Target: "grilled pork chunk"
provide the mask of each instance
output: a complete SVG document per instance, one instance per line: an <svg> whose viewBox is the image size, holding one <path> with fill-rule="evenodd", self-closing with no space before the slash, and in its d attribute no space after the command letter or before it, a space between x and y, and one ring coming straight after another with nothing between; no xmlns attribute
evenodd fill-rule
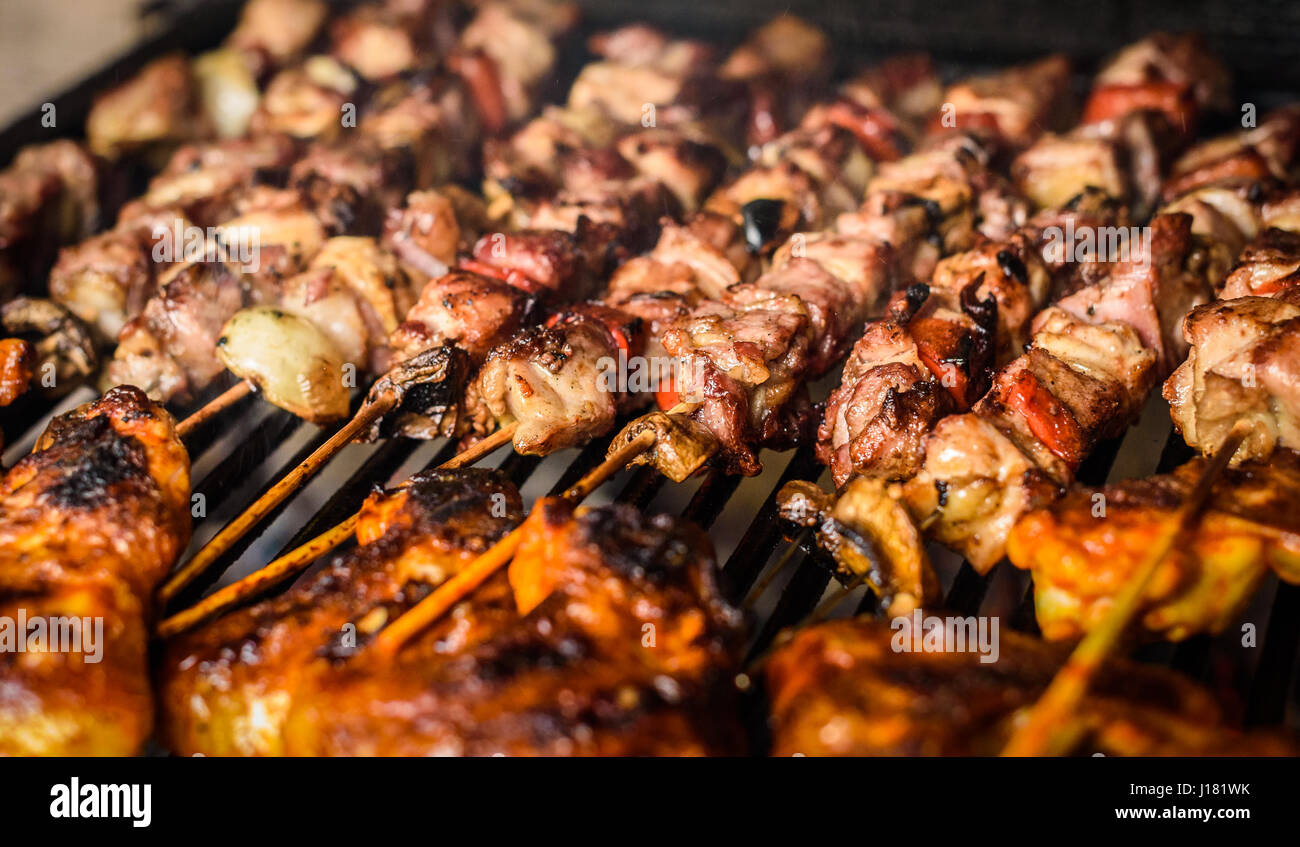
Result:
<svg viewBox="0 0 1300 847"><path fill-rule="evenodd" d="M120 155L157 145L176 144L208 135L210 130L198 108L196 85L189 61L182 54L172 54L152 61L134 77L97 97L86 122L86 136L92 152L110 159Z"/></svg>
<svg viewBox="0 0 1300 847"><path fill-rule="evenodd" d="M1188 314L1182 328L1191 349L1187 358L1166 382L1163 394L1170 404L1172 419L1188 445L1208 456L1217 450L1238 420L1251 423L1246 440L1234 455L1234 462L1266 458L1279 448L1300 449L1300 287L1290 286L1270 298L1250 296L1218 301L1199 307Z"/></svg>
<svg viewBox="0 0 1300 847"><path fill-rule="evenodd" d="M1270 227L1249 244L1228 276L1220 293L1220 298L1224 300L1250 296L1274 296L1300 283L1300 233Z"/></svg>
<svg viewBox="0 0 1300 847"><path fill-rule="evenodd" d="M1044 131L1056 129L1068 118L1070 101L1068 94L1070 70L1068 62L1063 56L1056 55L986 76L971 78L949 86L942 96L942 102L953 107L931 117L930 132L941 134L950 129L990 132L1011 149L1020 149L1029 145Z"/></svg>
<svg viewBox="0 0 1300 847"><path fill-rule="evenodd" d="M153 591L188 544L190 529L189 459L169 415L133 387L119 387L94 402L55 418L30 454L9 470L0 483L0 614L8 621L27 620L26 652L7 647L0 654L0 755L128 755L137 753L151 732L153 707L146 652ZM30 639L42 624L48 629L44 646L34 646ZM57 629L63 647L57 649L50 640Z"/></svg>

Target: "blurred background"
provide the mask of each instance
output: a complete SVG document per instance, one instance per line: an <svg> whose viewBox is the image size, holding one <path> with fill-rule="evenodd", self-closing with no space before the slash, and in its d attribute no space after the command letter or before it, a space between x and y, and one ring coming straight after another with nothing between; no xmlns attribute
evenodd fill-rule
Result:
<svg viewBox="0 0 1300 847"><path fill-rule="evenodd" d="M844 0L580 0L592 25L642 19L705 37L727 38L787 8L822 24L837 38L845 62L855 54L929 48L939 57L964 62L999 62L1061 49L1086 62L1154 29L1203 31L1215 49L1230 60L1245 90L1300 88L1300 2L1289 0L1070 0L1027 2L1023 0ZM165 31L168 21L187 20L186 43L208 34L214 43L228 27L241 0L0 0L0 127L128 50L132 45Z"/></svg>

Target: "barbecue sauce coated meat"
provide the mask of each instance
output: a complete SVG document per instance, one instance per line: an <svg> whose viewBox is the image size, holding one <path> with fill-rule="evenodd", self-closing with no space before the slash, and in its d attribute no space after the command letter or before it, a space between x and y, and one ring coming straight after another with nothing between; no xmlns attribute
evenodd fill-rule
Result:
<svg viewBox="0 0 1300 847"><path fill-rule="evenodd" d="M57 616L102 618L102 637L94 637L94 627L84 626L81 651L0 651L0 755L127 755L138 751L152 729L153 700L145 654L153 591L186 546L190 534L189 461L170 416L133 387L119 387L92 403L55 418L29 455L14 466L0 483L0 618L50 621Z"/></svg>
<svg viewBox="0 0 1300 847"><path fill-rule="evenodd" d="M508 572L491 580L401 653L390 668L369 663L364 657L332 672L314 675L286 726L286 752L329 755L700 755L738 752L731 679L738 657L739 613L720 598L714 579L715 566L709 540L696 527L665 516L648 518L626 505L594 509L576 518L571 506L555 499L541 502L526 525L529 534ZM522 615L519 604L538 604Z"/></svg>
<svg viewBox="0 0 1300 847"><path fill-rule="evenodd" d="M802 631L770 657L766 672L774 755L996 755L1008 740L1015 716L1035 703L1064 661L1066 652L1004 628L998 633L998 660L985 663L977 652L950 650L904 652L894 648L902 630L880 621L860 619L828 622ZM1081 724L1075 755L1295 755L1295 741L1270 734L1241 732L1227 726L1210 694L1172 672L1125 661L1108 661L1100 669L1071 719Z"/></svg>
<svg viewBox="0 0 1300 847"><path fill-rule="evenodd" d="M274 755L284 753L283 725L307 676L355 651L356 647L487 548L521 519L522 505L515 489L494 471L472 470L453 473L433 471L417 474L404 489L371 495L362 506L356 531L357 547L303 580L282 595L228 615L172 642L164 662L160 694L164 718L162 730L172 749L185 754L228 755Z"/></svg>
<svg viewBox="0 0 1300 847"><path fill-rule="evenodd" d="M725 697L737 656L738 613L719 598L709 543L699 530L668 518L646 518L626 506L593 510L579 517L563 502L544 500L527 523L527 537L509 573L498 574L391 661L363 650L368 639L520 521L519 495L494 471L421 473L406 489L370 497L357 528L359 546L282 596L227 616L173 642L163 665L164 736L176 752L215 755L298 754L302 755L673 754L735 751L733 708Z"/></svg>
<svg viewBox="0 0 1300 847"><path fill-rule="evenodd" d="M1168 557L1154 575L1144 595L1144 608L1138 620L1143 631L1177 641L1201 632L1220 632L1236 620L1271 568L1285 581L1300 582L1300 519L1295 505L1300 499L1300 459L1292 451L1280 450L1265 463L1253 461L1227 471L1213 490L1194 532ZM1036 614L1044 638L1067 639L1081 636L1098 623L1113 605L1114 598L1138 569L1204 471L1206 461L1198 458L1167 474L1139 480L1128 480L1096 490L1079 487L1049 506L1031 511L1016 524L1008 539L1007 554L1012 563L1033 573Z"/></svg>

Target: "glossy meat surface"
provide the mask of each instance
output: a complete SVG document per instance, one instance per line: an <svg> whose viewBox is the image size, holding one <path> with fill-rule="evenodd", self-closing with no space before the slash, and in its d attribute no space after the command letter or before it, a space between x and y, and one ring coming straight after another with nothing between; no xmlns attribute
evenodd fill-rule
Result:
<svg viewBox="0 0 1300 847"><path fill-rule="evenodd" d="M956 650L905 652L894 649L901 632L879 620L833 621L804 630L770 657L766 671L774 755L996 755L1009 738L1009 731L1020 710L1033 705L1064 660L1064 652L1003 627L999 629L997 661L982 663L980 653ZM1074 715L1082 732L1074 753L1080 755L1295 755L1294 741L1279 736L1243 733L1226 726L1210 694L1171 672L1113 660L1104 665Z"/></svg>
<svg viewBox="0 0 1300 847"><path fill-rule="evenodd" d="M177 752L214 754L463 755L681 754L734 751L737 743L728 694L740 617L717 593L709 544L700 531L667 518L647 518L626 507L599 508L579 516L559 501L543 501L528 522L526 538L508 573L498 574L389 662L356 648L519 519L518 495L492 471L425 474L403 492L370 498L358 529L359 547L281 596L227 616L173 642L164 663L164 735Z"/></svg>
<svg viewBox="0 0 1300 847"><path fill-rule="evenodd" d="M170 416L135 388L116 388L99 400L54 419L32 453L13 467L0 485L0 615L12 622L21 615L53 624L55 617L102 619L102 635L83 627L82 651L0 652L0 753L70 755L136 753L150 733L153 707L146 650L153 591L184 549L190 533L189 462Z"/></svg>
<svg viewBox="0 0 1300 847"><path fill-rule="evenodd" d="M1288 581L1300 581L1300 526L1295 505L1300 498L1300 462L1291 451L1281 451L1267 463L1251 463L1229 470L1214 489L1207 509L1189 540L1178 547L1152 578L1139 619L1142 630L1173 641L1201 632L1220 632L1234 621L1271 567ZM1135 572L1204 469L1205 460L1197 459L1166 475L1120 483L1097 490L1077 489L1052 505L1029 512L1010 533L1006 550L1012 563L1033 573L1036 614L1044 636L1050 639L1075 638L1092 628L1113 605L1114 598Z"/></svg>

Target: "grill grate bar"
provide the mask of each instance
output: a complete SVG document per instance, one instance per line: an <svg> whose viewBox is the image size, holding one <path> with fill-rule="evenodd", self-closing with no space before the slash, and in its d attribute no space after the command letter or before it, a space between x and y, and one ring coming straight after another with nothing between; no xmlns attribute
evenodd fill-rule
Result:
<svg viewBox="0 0 1300 847"><path fill-rule="evenodd" d="M777 494L787 482L797 479L815 479L822 471L811 444L799 447L745 532L723 569L737 594L734 599L742 598L762 571L784 531L783 523L777 515Z"/></svg>
<svg viewBox="0 0 1300 847"><path fill-rule="evenodd" d="M522 489L529 478L541 463L542 457L511 452L498 467L518 489Z"/></svg>
<svg viewBox="0 0 1300 847"><path fill-rule="evenodd" d="M706 529L710 528L727 505L740 482L738 477L727 474L720 469L715 468L710 470L682 513L684 518L694 521Z"/></svg>
<svg viewBox="0 0 1300 847"><path fill-rule="evenodd" d="M259 468L270 454L296 431L301 424L299 419L287 412L276 410L259 422L252 429L257 435L241 442L217 463L192 489L197 493L202 493L206 499L208 512L213 513L238 489L240 480L245 479Z"/></svg>
<svg viewBox="0 0 1300 847"><path fill-rule="evenodd" d="M788 627L794 627L805 621L816 608L831 580L831 569L814 556L806 556L799 563L793 575L780 596L772 613L763 624L750 649L750 659L767 650L780 632Z"/></svg>
<svg viewBox="0 0 1300 847"><path fill-rule="evenodd" d="M1300 642L1300 586L1282 583L1278 587L1269 617L1267 629L1261 635L1262 652L1249 691L1246 714L1246 722L1253 725L1280 723L1285 716L1288 692L1293 686L1292 672L1296 663L1297 646ZM1300 704L1300 692L1296 692L1292 704Z"/></svg>
<svg viewBox="0 0 1300 847"><path fill-rule="evenodd" d="M963 561L948 592L943 605L954 612L964 615L977 615L988 588L991 576L981 576L969 562Z"/></svg>
<svg viewBox="0 0 1300 847"><path fill-rule="evenodd" d="M356 512L374 485L383 485L415 451L420 442L404 438L394 438L386 441L355 471L329 499L276 554L276 558L303 544Z"/></svg>
<svg viewBox="0 0 1300 847"><path fill-rule="evenodd" d="M652 467L644 466L635 471L632 477L615 498L617 502L629 504L640 510L645 510L658 492L662 489L666 482L666 478Z"/></svg>
<svg viewBox="0 0 1300 847"><path fill-rule="evenodd" d="M250 402L258 403L256 391L249 396L225 409L202 423L186 438L186 444L191 456L200 456L217 444L223 434L235 428L241 419L255 413L247 407ZM177 421L181 421L233 386L237 382L232 378L227 378L222 377L205 390L195 402L178 411L176 415Z"/></svg>
<svg viewBox="0 0 1300 847"><path fill-rule="evenodd" d="M177 595L173 602L174 608L184 608L198 601L243 554L254 541L273 524L280 514L294 503L295 497L289 497L279 504L256 526L237 541L204 573L200 575L184 590ZM274 471L269 481L259 489L259 495L304 461L333 434L327 430L319 430L283 464ZM269 445L264 448L269 450L273 440L257 438L245 443ZM289 416L291 422L297 422L296 418Z"/></svg>
<svg viewBox="0 0 1300 847"><path fill-rule="evenodd" d="M604 441L600 439L594 439L587 444L569 464L548 491L547 496L554 497L560 495L575 484L589 471L598 465L605 455Z"/></svg>

